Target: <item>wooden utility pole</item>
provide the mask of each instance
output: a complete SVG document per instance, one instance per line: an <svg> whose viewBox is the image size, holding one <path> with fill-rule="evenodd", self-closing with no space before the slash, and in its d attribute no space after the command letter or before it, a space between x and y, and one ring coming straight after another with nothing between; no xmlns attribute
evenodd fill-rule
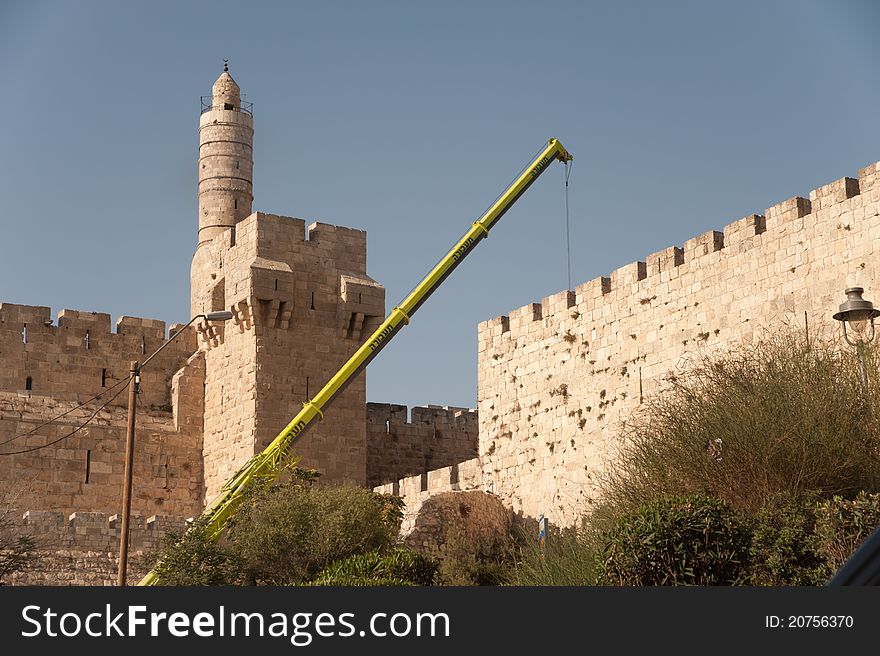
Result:
<svg viewBox="0 0 880 656"><path fill-rule="evenodd" d="M140 368L138 361L132 361L130 370L127 435L126 444L123 490L123 504L120 528L120 541L117 585L121 587L126 585L129 538L129 525L131 506L131 495L132 489L136 410L136 396L138 391Z"/></svg>

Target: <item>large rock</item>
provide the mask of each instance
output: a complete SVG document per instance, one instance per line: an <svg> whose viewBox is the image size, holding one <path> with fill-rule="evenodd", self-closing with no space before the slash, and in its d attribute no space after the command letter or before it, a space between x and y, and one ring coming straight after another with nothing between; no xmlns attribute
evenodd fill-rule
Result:
<svg viewBox="0 0 880 656"><path fill-rule="evenodd" d="M443 558L445 547L451 536L463 538L473 544L485 544L497 541L504 541L511 534L513 518L512 512L503 505L498 497L489 493L477 491L451 491L438 494L425 499L418 510L413 523L413 528L404 535L404 542L410 547L420 552L437 557Z"/></svg>

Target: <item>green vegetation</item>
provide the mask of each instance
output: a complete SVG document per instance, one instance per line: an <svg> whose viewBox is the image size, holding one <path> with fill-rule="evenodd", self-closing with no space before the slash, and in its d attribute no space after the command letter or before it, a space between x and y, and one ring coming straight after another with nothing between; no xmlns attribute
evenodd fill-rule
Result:
<svg viewBox="0 0 880 656"><path fill-rule="evenodd" d="M502 535L493 531L484 531L469 524L450 526L445 535L445 543L437 577L438 583L442 585L462 586L483 585L501 585L509 579L515 556L515 544L514 537L508 534Z"/></svg>
<svg viewBox="0 0 880 656"><path fill-rule="evenodd" d="M37 539L28 533L26 529L21 523L21 515L17 508L21 507L19 503L21 495L25 493L25 488L19 484L12 484L0 489L0 585L4 584L7 578L14 574L25 571L34 566L40 558Z"/></svg>
<svg viewBox="0 0 880 656"><path fill-rule="evenodd" d="M339 485L317 485L300 475L291 480L257 492L243 503L220 543L214 543L206 539L203 525L197 524L184 534L168 536L163 549L155 556L160 583L168 585L208 585L241 584L295 585L313 580L334 563L356 555L390 550L395 543L400 524L402 504L400 498L377 494L361 488ZM397 569L391 578L406 579Z"/></svg>
<svg viewBox="0 0 880 656"><path fill-rule="evenodd" d="M704 359L646 403L622 428L621 446L602 488L603 501L578 531L551 536L543 554L535 548L523 549L512 582L520 584L575 585L581 584L658 585L698 584L821 585L880 523L880 428L875 408L880 407L877 352L868 352L869 391L863 390L854 353L819 341L806 343L799 335L784 335L764 343L744 345L713 359Z"/></svg>
<svg viewBox="0 0 880 656"><path fill-rule="evenodd" d="M561 586L570 585L598 585L598 566L596 537L588 531L573 529L558 530L551 527L543 550L534 539L534 532L522 535L518 561L510 574L509 583L516 585L534 586L539 585Z"/></svg>
<svg viewBox="0 0 880 656"><path fill-rule="evenodd" d="M36 552L37 542L35 538L22 532L12 517L12 512L9 506L4 505L0 510L0 584L4 583L6 577L29 568L37 561L38 557Z"/></svg>
<svg viewBox="0 0 880 656"><path fill-rule="evenodd" d="M667 497L642 505L634 511L621 516L612 528L604 534L603 547L598 556L598 580L599 584L632 586L655 585L730 585L743 582L745 564L748 558L751 535L739 516L723 501L702 494L685 497Z"/></svg>
<svg viewBox="0 0 880 656"><path fill-rule="evenodd" d="M614 468L605 485L604 496L611 505L631 506L669 495L709 493L723 500L739 511L757 512L765 503L779 493L854 496L861 490L875 491L880 483L880 427L869 407L878 407L878 392L865 399L858 377L858 366L851 353L821 342L806 343L797 336L784 336L762 344L749 344L712 359L705 359L683 376L671 381L670 388L648 400L623 428L623 440Z"/></svg>
<svg viewBox="0 0 880 656"><path fill-rule="evenodd" d="M358 554L336 562L323 570L311 581L310 585L347 586L365 586L388 585L411 586L429 586L433 584L438 565L436 561L408 549L396 548L385 552L373 551L363 554Z"/></svg>

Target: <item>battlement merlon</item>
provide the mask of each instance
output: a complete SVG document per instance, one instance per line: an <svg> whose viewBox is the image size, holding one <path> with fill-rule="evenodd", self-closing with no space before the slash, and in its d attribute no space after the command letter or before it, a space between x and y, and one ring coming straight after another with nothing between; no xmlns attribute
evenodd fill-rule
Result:
<svg viewBox="0 0 880 656"><path fill-rule="evenodd" d="M333 259L338 268L361 274L366 274L366 231L318 222L310 224L306 230L305 221L298 218L259 212L254 212L235 226L235 246L243 245L257 256L272 260L288 261L294 252L304 255L319 255Z"/></svg>
<svg viewBox="0 0 880 656"><path fill-rule="evenodd" d="M243 257L245 253L268 260L289 261L292 256L311 256L316 255L332 259L338 268L357 274L366 274L366 234L364 230L317 222L309 225L307 230L304 219L261 212L254 212L213 239L210 245L216 250L213 258L218 259L228 251L234 250L239 257Z"/></svg>
<svg viewBox="0 0 880 656"><path fill-rule="evenodd" d="M170 336L166 331L166 322L161 320L123 315L117 319L115 332L111 327L111 315L107 313L68 309L61 309L57 316L57 322L52 319L50 307L24 305L5 302L0 302L0 324L9 324L1 327L22 329L26 323L29 329L47 328L52 329L64 328L76 332L88 332L94 336L113 334L124 335L134 335L163 340ZM181 324L173 324L172 328L179 328Z"/></svg>
<svg viewBox="0 0 880 656"><path fill-rule="evenodd" d="M51 308L46 306L35 306L14 304L8 303L0 303L0 324L9 323L9 324L45 325L52 325Z"/></svg>
<svg viewBox="0 0 880 656"><path fill-rule="evenodd" d="M618 268L610 274L583 283L574 290L574 303L571 298L572 291L563 291L545 298L542 303L530 303L505 315L478 324L478 341L481 352L501 335L512 331L518 334L530 323L572 312L574 306L579 313L596 309L591 318L598 319L605 308L610 315L611 308L604 297L612 293L617 300L627 294L637 295L643 284L652 284L658 275L661 282L677 275L677 270L685 264L699 268L705 266L707 275L722 254L740 253L788 229L786 225L795 220L805 220L823 209L834 212L857 196L869 194L871 202L880 202L880 161L859 170L859 178L844 177L811 191L808 198L795 196L766 209L764 215L753 214L725 225L722 231L712 230L686 241L682 247L672 246L651 254L643 261L633 262ZM648 302L649 299L635 299L634 309L640 301Z"/></svg>
<svg viewBox="0 0 880 656"><path fill-rule="evenodd" d="M23 531L35 537L37 541L37 549L43 550L56 548L77 549L87 551L108 551L115 552L118 548L120 522L118 515L92 512L75 512L69 515L61 512L28 510L22 514L18 524ZM162 538L166 533L182 531L190 520L185 517L157 515L146 517L139 515L132 515L130 519L130 542L132 550L154 549L160 546Z"/></svg>
<svg viewBox="0 0 880 656"><path fill-rule="evenodd" d="M483 471L483 464L480 458L473 458L452 465L432 470L416 475L407 477L373 488L375 492L382 494L392 494L403 498L409 512L413 511L417 502L427 497L444 492L460 490L484 490Z"/></svg>
<svg viewBox="0 0 880 656"><path fill-rule="evenodd" d="M367 402L366 406L367 420L368 424L385 425L389 430L402 427L421 426L429 425L438 428L456 428L462 430L476 430L478 422L478 413L475 409L445 406L416 406L410 409L404 405ZM408 417L411 412L411 421Z"/></svg>
<svg viewBox="0 0 880 656"><path fill-rule="evenodd" d="M166 342L165 322L154 319L122 316L116 323L116 332L112 332L110 314L66 309L59 311L57 325L51 320L51 308L43 306L30 306L2 303L0 307L0 348L3 352L4 366L0 374L0 391L21 392L64 399L79 399L88 398L126 378L132 361L141 361ZM173 375L197 349L195 329L188 329L187 333L179 336L144 371L143 399L150 404L164 407L168 402L168 389ZM112 401L114 405L125 404L126 398L121 396Z"/></svg>

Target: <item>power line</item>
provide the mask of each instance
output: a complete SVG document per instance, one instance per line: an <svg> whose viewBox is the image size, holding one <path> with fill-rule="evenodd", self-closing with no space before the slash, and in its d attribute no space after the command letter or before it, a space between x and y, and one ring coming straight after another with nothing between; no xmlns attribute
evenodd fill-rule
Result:
<svg viewBox="0 0 880 656"><path fill-rule="evenodd" d="M118 390L115 394L102 405L95 410L85 421L70 432L43 445L9 452L0 452L0 456L7 456L27 453L39 450L51 446L68 438L75 434L84 428L97 416L99 412L105 408L126 389L127 389L132 379L128 378L125 385Z"/></svg>
<svg viewBox="0 0 880 656"><path fill-rule="evenodd" d="M12 436L0 442L0 446L5 445L17 439L31 435L38 431L42 428L89 404L115 389L115 388L128 382L130 378L125 378L91 398L70 409L63 413L44 422L29 431Z"/></svg>

